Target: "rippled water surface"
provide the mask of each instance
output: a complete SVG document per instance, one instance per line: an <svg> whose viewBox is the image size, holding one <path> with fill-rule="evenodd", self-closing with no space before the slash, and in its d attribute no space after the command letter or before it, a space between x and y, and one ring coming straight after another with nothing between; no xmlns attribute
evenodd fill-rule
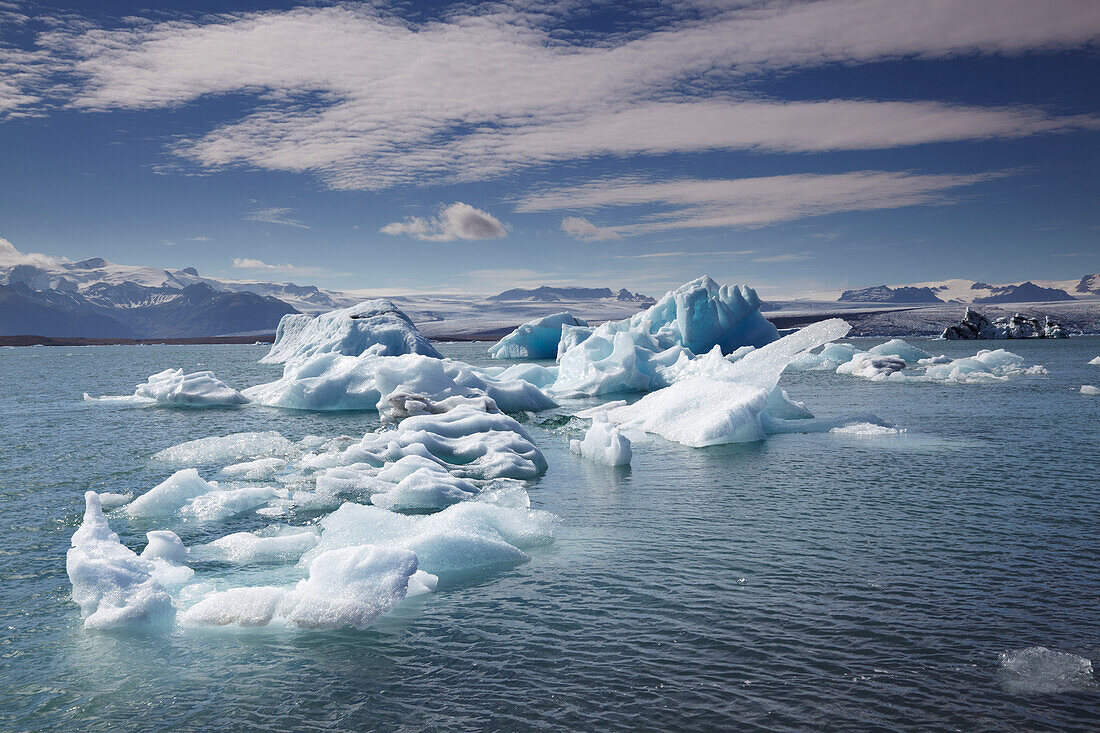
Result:
<svg viewBox="0 0 1100 733"><path fill-rule="evenodd" d="M1052 373L989 385L880 384L824 372L787 373L782 386L821 416L872 411L908 430L895 436L780 435L758 444L691 449L657 439L636 445L630 469L604 469L568 453L567 442L578 434L559 413L532 415L527 425L551 467L530 490L533 505L562 517L556 540L518 567L441 585L436 593L410 600L365 632L192 631L161 634L85 632L70 597L63 557L81 514L83 491L145 491L173 471L147 460L157 450L193 438L247 430L278 430L287 436L361 434L378 426L374 413L308 414L261 408L197 411L84 403L81 394L127 394L146 376L165 368L210 369L238 388L274 378L281 368L259 364L261 346L0 348L0 728L53 730L252 727L288 730L445 727L449 729L577 728L894 729L922 730L1097 729L1100 693L1094 685L1058 692L1005 683L998 655L1036 645L1100 660L1100 462L1097 430L1100 398L1078 394L1081 384L1100 384L1100 367L1085 364L1100 352L1100 338L1014 343L1008 347ZM249 520L179 531L189 545L260 524ZM141 549L146 529L112 517L112 526L129 546ZM449 356L485 364L485 345L445 345ZM914 342L935 353L974 354L975 343Z"/></svg>

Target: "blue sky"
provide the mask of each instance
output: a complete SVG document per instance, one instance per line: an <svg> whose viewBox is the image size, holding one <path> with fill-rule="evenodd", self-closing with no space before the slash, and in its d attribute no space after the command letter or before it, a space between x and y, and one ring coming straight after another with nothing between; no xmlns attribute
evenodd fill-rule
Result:
<svg viewBox="0 0 1100 733"><path fill-rule="evenodd" d="M291 281L383 293L481 291L547 283L620 286L655 293L702 273L755 286L764 295L962 276L994 282L1074 278L1100 269L1100 153L1100 3L1093 0L855 0L639 3L629 15L610 3L179 3L170 11L132 3L0 2L0 235L24 252L169 267L193 266L214 276Z"/></svg>

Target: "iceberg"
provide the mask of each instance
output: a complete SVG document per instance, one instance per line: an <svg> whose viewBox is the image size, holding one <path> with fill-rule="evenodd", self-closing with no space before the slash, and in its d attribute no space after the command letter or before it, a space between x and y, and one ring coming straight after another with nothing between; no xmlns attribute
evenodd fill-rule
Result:
<svg viewBox="0 0 1100 733"><path fill-rule="evenodd" d="M1097 356L1088 362L1089 365L1100 365L1100 356Z"/></svg>
<svg viewBox="0 0 1100 733"><path fill-rule="evenodd" d="M393 421L418 410L430 411L431 404L455 398L440 409L446 409L468 398L478 402L487 396L503 412L536 411L556 406L555 402L530 380L482 376L461 362L412 354L395 357L383 357L370 354L354 357L325 353L287 363L282 378L274 382L247 388L243 394L258 404L291 409L324 411L339 410L378 410L385 420Z"/></svg>
<svg viewBox="0 0 1100 733"><path fill-rule="evenodd" d="M1092 395L1090 396L1100 395L1100 388L1092 385L1083 385L1080 389L1080 393L1084 395Z"/></svg>
<svg viewBox="0 0 1100 733"><path fill-rule="evenodd" d="M261 363L283 363L302 359L321 354L338 354L348 356L357 356L368 351L379 356L396 356L404 354L418 354L441 359L440 354L419 332L408 317L389 300L377 299L363 302L351 307L332 311L313 317L302 314L290 314L283 316L278 325L275 340L268 354L261 359Z"/></svg>
<svg viewBox="0 0 1100 733"><path fill-rule="evenodd" d="M932 381L953 382L962 383L995 380L1004 380L1012 377L1042 375L1047 374L1047 370L1040 365L1025 367L1023 357L1003 349L981 350L975 356L956 359L940 364L933 364L926 369L925 376Z"/></svg>
<svg viewBox="0 0 1100 733"><path fill-rule="evenodd" d="M570 445L570 450L590 460L612 466L629 465L632 458L631 442L618 428L612 425L604 419L596 419L587 431L583 440L571 440Z"/></svg>
<svg viewBox="0 0 1100 733"><path fill-rule="evenodd" d="M523 324L489 348L489 355L494 359L531 359L535 360L556 358L564 326L577 327L588 327L587 322L577 318L566 311L534 320Z"/></svg>
<svg viewBox="0 0 1100 733"><path fill-rule="evenodd" d="M849 344L837 343L829 343L824 346L819 353L807 352L801 354L788 365L788 369L801 371L812 370L834 370L841 365L850 361L859 351L856 347Z"/></svg>
<svg viewBox="0 0 1100 733"><path fill-rule="evenodd" d="M295 527L286 526L270 528L257 532L239 532L224 536L201 547L202 554L212 556L230 563L240 565L259 563L288 562L297 562L304 553L315 546L320 540L320 534L315 527Z"/></svg>
<svg viewBox="0 0 1100 733"><path fill-rule="evenodd" d="M132 517L146 517L172 515L178 512L192 500L210 492L219 490L216 482L207 482L200 477L196 469L191 468L178 471L164 481L126 505L123 511Z"/></svg>
<svg viewBox="0 0 1100 733"><path fill-rule="evenodd" d="M153 560L140 557L122 544L110 527L100 505L99 497L93 490L85 493L85 512L83 522L74 534L66 558L66 569L72 588L72 599L79 605L86 629L112 629L130 626L170 622L175 612L171 597L154 575L157 569Z"/></svg>
<svg viewBox="0 0 1100 733"><path fill-rule="evenodd" d="M579 340L582 333L563 328L562 341L575 342L571 347L559 353L559 371L550 392L563 395L582 394L592 395L660 389L672 382L661 372L681 358L706 353L717 346L722 354L730 354L745 345L759 347L777 340L779 332L760 313L760 302L756 292L746 286L720 286L708 277L701 277L667 293L651 308L622 321L603 323Z"/></svg>
<svg viewBox="0 0 1100 733"><path fill-rule="evenodd" d="M694 360L690 369L682 372L678 380L668 387L649 393L633 404L625 404L606 410L607 418L621 427L638 429L693 447L763 440L767 434L764 423L769 395L776 389L783 371L798 354L845 336L851 327L841 319L831 319L814 324L751 352L736 362L710 356Z"/></svg>
<svg viewBox="0 0 1100 733"><path fill-rule="evenodd" d="M244 395L215 377L212 371L204 371L186 374L180 369L168 369L148 377L147 383L137 386L134 397L145 398L160 404L180 406L236 406L248 403Z"/></svg>

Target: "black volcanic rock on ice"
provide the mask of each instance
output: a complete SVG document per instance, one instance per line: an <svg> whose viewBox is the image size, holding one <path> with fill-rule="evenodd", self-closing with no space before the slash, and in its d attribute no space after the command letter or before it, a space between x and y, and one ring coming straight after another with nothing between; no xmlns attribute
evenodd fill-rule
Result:
<svg viewBox="0 0 1100 733"><path fill-rule="evenodd" d="M960 324L946 327L940 337L950 340L991 339L1052 338L1067 338L1068 334L1062 326L1053 322L1048 316L1043 323L1018 313L1009 318L999 318L994 321L968 307Z"/></svg>
<svg viewBox="0 0 1100 733"><path fill-rule="evenodd" d="M892 288L885 285L873 287L844 291L837 302L897 303L943 303L944 301L937 296L931 287L904 287Z"/></svg>

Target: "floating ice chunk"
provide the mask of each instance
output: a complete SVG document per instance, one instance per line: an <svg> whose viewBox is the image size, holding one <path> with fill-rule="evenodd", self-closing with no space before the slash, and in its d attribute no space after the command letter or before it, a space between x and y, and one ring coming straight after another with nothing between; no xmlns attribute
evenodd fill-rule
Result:
<svg viewBox="0 0 1100 733"><path fill-rule="evenodd" d="M224 626L232 624L243 627L261 627L270 624L280 603L288 591L284 588L269 586L254 586L237 588L211 593L189 608L180 613L180 622L186 625L201 626Z"/></svg>
<svg viewBox="0 0 1100 733"><path fill-rule="evenodd" d="M830 343L825 345L819 353L806 352L799 355L788 365L788 369L801 371L810 370L834 370L840 365L848 362L859 351L856 347L849 344L837 343Z"/></svg>
<svg viewBox="0 0 1100 733"><path fill-rule="evenodd" d="M229 478L241 480L269 480L275 477L276 473L284 469L288 463L285 459L270 457L235 464L222 468L220 473Z"/></svg>
<svg viewBox="0 0 1100 733"><path fill-rule="evenodd" d="M587 339L593 332L595 328L584 326L577 326L563 325L562 328L556 357L559 361L561 356L569 350Z"/></svg>
<svg viewBox="0 0 1100 733"><path fill-rule="evenodd" d="M488 396L501 411L541 410L556 406L552 399L531 382L519 379L480 377L468 366L459 362L410 354L399 357L381 357L370 354L354 357L326 353L286 364L282 378L274 382L247 388L244 394L259 404L295 409L318 410L377 410L387 419L396 420L416 411L445 411L459 402L469 400L483 402Z"/></svg>
<svg viewBox="0 0 1100 733"><path fill-rule="evenodd" d="M1100 365L1100 356L1097 356L1088 362L1089 365Z"/></svg>
<svg viewBox="0 0 1100 733"><path fill-rule="evenodd" d="M904 428L899 428L865 422L859 422L848 425L831 428L830 433L859 437L877 437L898 435L906 431Z"/></svg>
<svg viewBox="0 0 1100 733"><path fill-rule="evenodd" d="M125 494L101 492L98 495L103 509L108 510L124 505L133 500L133 494L129 493Z"/></svg>
<svg viewBox="0 0 1100 733"><path fill-rule="evenodd" d="M186 374L180 369L168 369L148 377L146 384L138 385L133 395L123 396L108 396L95 398L85 393L84 397L85 401L127 402L139 404L157 404L187 407L216 407L237 406L248 403L248 399L242 394L215 377L212 371L204 371Z"/></svg>
<svg viewBox="0 0 1100 733"><path fill-rule="evenodd" d="M299 448L276 431L266 432L243 432L220 437L209 437L190 441L167 448L155 454L153 460L179 465L193 465L226 464L266 457L275 457L286 458L296 456L299 452Z"/></svg>
<svg viewBox="0 0 1100 733"><path fill-rule="evenodd" d="M775 389L784 369L796 355L845 335L850 327L841 319L832 319L808 326L795 333L755 350L735 363L720 359L697 360L701 366L694 373L686 372L671 386L646 395L637 402L607 410L608 418L622 427L640 429L692 447L762 440L766 434L761 420L770 394Z"/></svg>
<svg viewBox="0 0 1100 733"><path fill-rule="evenodd" d="M1086 395L1100 395L1100 388L1092 385L1083 385L1080 389L1080 393Z"/></svg>
<svg viewBox="0 0 1100 733"><path fill-rule="evenodd" d="M793 400L785 390L777 386L769 393L766 404L766 410L773 417L785 419L809 419L815 416L803 402Z"/></svg>
<svg viewBox="0 0 1100 733"><path fill-rule="evenodd" d="M434 592L437 586L439 578L437 576L418 569L409 579L408 590L406 598L409 598Z"/></svg>
<svg viewBox="0 0 1100 733"><path fill-rule="evenodd" d="M222 537L203 546L203 554L211 555L230 563L243 565L256 563L295 562L307 551L317 545L320 540L320 532L314 527L295 527L283 526L264 530L258 533L246 532L239 532Z"/></svg>
<svg viewBox="0 0 1100 733"><path fill-rule="evenodd" d="M854 355L850 361L840 365L835 372L839 374L847 374L875 381L884 381L894 374L899 373L905 368L906 362L902 359L894 356L878 355L867 352L862 352Z"/></svg>
<svg viewBox="0 0 1100 733"><path fill-rule="evenodd" d="M440 509L474 497L478 494L479 488L471 482L451 475L444 469L436 467L422 467L404 477L387 491L373 494L371 500L373 505L392 510Z"/></svg>
<svg viewBox="0 0 1100 733"><path fill-rule="evenodd" d="M879 355L894 356L898 357L908 363L914 363L931 356L929 353L908 343L901 339L893 339L868 349L868 353Z"/></svg>
<svg viewBox="0 0 1100 733"><path fill-rule="evenodd" d="M378 507L347 503L321 520L322 542L302 558L301 564L310 563L313 558L330 549L367 544L381 545L410 550L419 558L419 568L434 574L456 573L495 566L515 564L526 561L527 556L522 549L551 542L557 518L546 512L504 507L482 502L461 502L434 514L423 516L401 515Z"/></svg>
<svg viewBox="0 0 1100 733"><path fill-rule="evenodd" d="M408 455L420 455L445 462L453 473L462 477L481 479L504 478L533 479L545 472L547 465L544 457L518 422L501 413L488 413L464 405L439 415L423 415L406 418L393 430L367 434L361 442L351 447L345 452L343 460L349 463L374 460L393 461Z"/></svg>
<svg viewBox="0 0 1100 733"><path fill-rule="evenodd" d="M834 432L845 433L849 427L857 432L861 430L870 430L865 426L879 427L897 431L902 431L892 424L871 413L866 413L825 418L801 419L791 420L775 418L765 412L761 420L766 435L801 433L805 434Z"/></svg>
<svg viewBox="0 0 1100 733"><path fill-rule="evenodd" d="M159 559L178 564L186 563L189 555L189 551L180 538L173 532L164 530L146 532L148 543L140 557L151 560Z"/></svg>
<svg viewBox="0 0 1100 733"><path fill-rule="evenodd" d="M559 372L551 391L560 394L603 394L656 389L666 386L671 380L660 374L660 369L676 362L685 351L695 354L705 353L716 347L728 354L745 345L762 346L778 339L777 330L759 312L760 301L753 289L742 286L719 286L707 276L688 283L668 293L649 309L626 320L602 324L585 337L563 327L562 342L577 341L572 347L559 352Z"/></svg>
<svg viewBox="0 0 1100 733"><path fill-rule="evenodd" d="M406 597L409 581L418 568L417 554L397 548L362 545L325 551L315 556L309 567L309 576L302 581L280 601L278 613L293 625L311 629L366 628Z"/></svg>
<svg viewBox="0 0 1100 733"><path fill-rule="evenodd" d="M556 359L564 325L587 327L587 322L577 318L566 311L537 319L523 324L489 348L489 355L494 359Z"/></svg>
<svg viewBox="0 0 1100 733"><path fill-rule="evenodd" d="M72 587L72 598L79 605L86 629L107 629L170 621L175 611L169 594L153 576L156 566L151 560L143 559L121 544L117 535L111 531L101 508L99 496L90 490L85 495L86 508L83 522L72 537L72 546L67 552L66 567Z"/></svg>
<svg viewBox="0 0 1100 733"><path fill-rule="evenodd" d="M179 470L166 480L135 499L124 507L124 511L131 516L140 517L163 516L174 514L195 498L219 489L216 482L207 482L200 477L196 469L191 468Z"/></svg>
<svg viewBox="0 0 1100 733"><path fill-rule="evenodd" d="M1055 651L1039 646L1004 653L1000 654L1000 669L1002 682L1009 692L1027 694L1058 694L1095 689L1096 685L1090 660L1073 654Z"/></svg>
<svg viewBox="0 0 1100 733"><path fill-rule="evenodd" d="M1008 379L1012 377L1048 374L1047 370L1040 365L1025 367L1023 357L1003 349L979 351L974 357L956 359L943 364L929 366L925 373L927 378L934 381L955 382L961 383Z"/></svg>
<svg viewBox="0 0 1100 733"><path fill-rule="evenodd" d="M919 366L929 366L948 363L952 360L945 355L940 355L938 356L920 359L917 362Z"/></svg>
<svg viewBox="0 0 1100 733"><path fill-rule="evenodd" d="M325 353L357 356L371 349L374 354L382 356L394 356L412 353L441 358L440 354L419 332L408 317L389 301L377 298L351 307L332 311L315 317L299 314L291 314L282 317L277 328L276 337L270 351L261 361L265 363L281 363Z"/></svg>
<svg viewBox="0 0 1100 733"><path fill-rule="evenodd" d="M605 421L596 420L587 431L583 440L571 440L570 445L570 450L590 460L613 466L629 465L632 458L631 442L618 428Z"/></svg>
<svg viewBox="0 0 1100 733"><path fill-rule="evenodd" d="M529 383L541 389L545 389L554 383L557 378L558 372L558 366L547 366L535 364L515 364L492 376L494 380L500 382L511 380L521 380Z"/></svg>
<svg viewBox="0 0 1100 733"><path fill-rule="evenodd" d="M245 487L243 488L211 491L196 497L180 508L179 513L182 518L194 521L205 522L220 521L263 506L275 499L286 498L290 495L287 490L268 487Z"/></svg>

